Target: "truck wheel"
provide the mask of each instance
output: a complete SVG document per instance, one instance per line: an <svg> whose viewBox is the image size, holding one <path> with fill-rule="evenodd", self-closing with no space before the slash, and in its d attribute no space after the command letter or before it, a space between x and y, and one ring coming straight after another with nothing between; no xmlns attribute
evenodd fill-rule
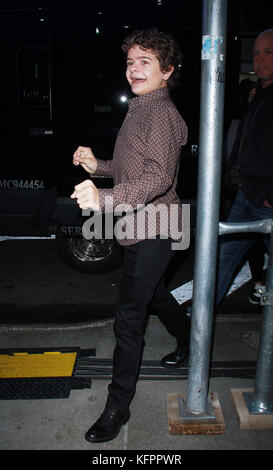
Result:
<svg viewBox="0 0 273 470"><path fill-rule="evenodd" d="M60 227L57 227L56 234L56 242L58 253L64 262L71 267L81 272L96 274L105 273L113 270L119 267L122 262L121 249L116 240L101 239L97 240L97 239L88 240L81 236L69 237L65 237L61 235Z"/></svg>

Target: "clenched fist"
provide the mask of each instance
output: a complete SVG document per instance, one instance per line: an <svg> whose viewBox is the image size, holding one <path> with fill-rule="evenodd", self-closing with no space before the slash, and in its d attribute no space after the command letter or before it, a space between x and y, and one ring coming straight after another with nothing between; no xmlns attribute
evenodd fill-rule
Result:
<svg viewBox="0 0 273 470"><path fill-rule="evenodd" d="M99 211L99 194L98 190L94 184L91 180L86 180L81 183L75 186L73 194L70 197L73 199L77 199L78 206L82 209L89 209L93 211Z"/></svg>
<svg viewBox="0 0 273 470"><path fill-rule="evenodd" d="M94 155L91 149L92 148L79 146L77 150L74 152L73 157L73 164L77 166L78 165L80 164L87 172L92 174L96 171L97 165L97 160Z"/></svg>

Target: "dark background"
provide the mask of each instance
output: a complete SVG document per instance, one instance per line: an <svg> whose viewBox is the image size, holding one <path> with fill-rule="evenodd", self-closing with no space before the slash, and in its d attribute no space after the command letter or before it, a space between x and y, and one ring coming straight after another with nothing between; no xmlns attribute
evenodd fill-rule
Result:
<svg viewBox="0 0 273 470"><path fill-rule="evenodd" d="M0 103L0 235L47 235L47 223L58 196L70 196L75 183L83 180L85 172L72 164L72 152L80 145L90 145L98 158L111 158L116 135L127 110L127 104L120 101L121 95L131 96L125 77L125 62L121 49L122 40L135 29L155 27L172 33L180 43L184 56L180 87L173 94L173 98L187 123L189 130L189 141L182 154L179 188L182 199L196 198L198 153L194 147L198 145L200 85L202 1L163 0L160 6L156 0L122 1L108 1L70 2L48 1L18 2L2 0L0 8ZM1 321L61 319L66 318L79 319L112 315L118 288L120 270L116 269L101 276L95 274L87 276L64 265L56 253L54 241L24 240L18 243L1 244L2 287L1 298ZM257 32L272 26L273 10L272 1L253 1L230 0L228 4L227 47L226 59L225 134L231 119L238 116L239 108L238 83L243 78L252 77L252 45ZM178 255L179 271L173 270L169 287L174 288L192 279L193 249L191 244L191 249ZM236 311L250 311L245 292L241 304L235 294ZM31 184L43 184L37 191Z"/></svg>
<svg viewBox="0 0 273 470"><path fill-rule="evenodd" d="M46 188L56 187L59 195L69 195L74 184L83 178L83 170L72 165L72 152L80 145L91 146L96 156L100 158L111 158L116 135L126 113L127 105L119 100L122 95L131 96L125 77L125 62L121 49L122 40L135 29L156 27L173 34L181 45L184 56L180 87L173 93L173 98L189 127L189 139L182 156L180 190L182 199L196 196L198 153L193 146L198 145L202 8L202 0L168 0L110 1L100 0L87 2L43 1L1 1L0 14L0 58L1 62L0 89L1 98L0 117L1 166L0 171L1 190L5 189L3 181L12 180L22 181L43 180ZM273 10L272 1L229 0L226 65L225 134L232 117L238 115L238 85L243 64L249 72L251 68L251 49L254 38L259 31L272 26Z"/></svg>

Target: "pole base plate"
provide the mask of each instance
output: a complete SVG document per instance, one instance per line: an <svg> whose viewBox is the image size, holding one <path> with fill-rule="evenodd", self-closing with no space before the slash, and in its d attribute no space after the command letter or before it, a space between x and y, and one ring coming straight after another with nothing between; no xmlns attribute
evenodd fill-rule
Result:
<svg viewBox="0 0 273 470"><path fill-rule="evenodd" d="M245 430L254 430L273 429L273 413L271 414L262 413L258 414L254 414L250 413L248 405L245 399L245 395L243 394L254 393L253 389L231 389L231 395L236 414L240 425L240 429Z"/></svg>
<svg viewBox="0 0 273 470"><path fill-rule="evenodd" d="M187 415L184 420L180 412L179 401L181 404L181 400L186 401L186 394L168 394L167 399L169 433L173 435L182 434L192 435L197 434L225 434L225 424L223 415L217 393L209 393L210 402L213 409L213 420L211 416L205 417L195 416L193 414L191 419Z"/></svg>

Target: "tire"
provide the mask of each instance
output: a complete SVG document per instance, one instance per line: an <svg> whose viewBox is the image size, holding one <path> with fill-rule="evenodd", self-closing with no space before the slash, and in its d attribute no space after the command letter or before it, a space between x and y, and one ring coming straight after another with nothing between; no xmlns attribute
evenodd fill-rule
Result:
<svg viewBox="0 0 273 470"><path fill-rule="evenodd" d="M61 233L60 227L57 227L56 234L56 244L59 255L66 264L74 269L84 273L99 274L109 272L117 268L121 265L122 261L121 249L116 240L97 239L87 240L81 236L64 237Z"/></svg>

